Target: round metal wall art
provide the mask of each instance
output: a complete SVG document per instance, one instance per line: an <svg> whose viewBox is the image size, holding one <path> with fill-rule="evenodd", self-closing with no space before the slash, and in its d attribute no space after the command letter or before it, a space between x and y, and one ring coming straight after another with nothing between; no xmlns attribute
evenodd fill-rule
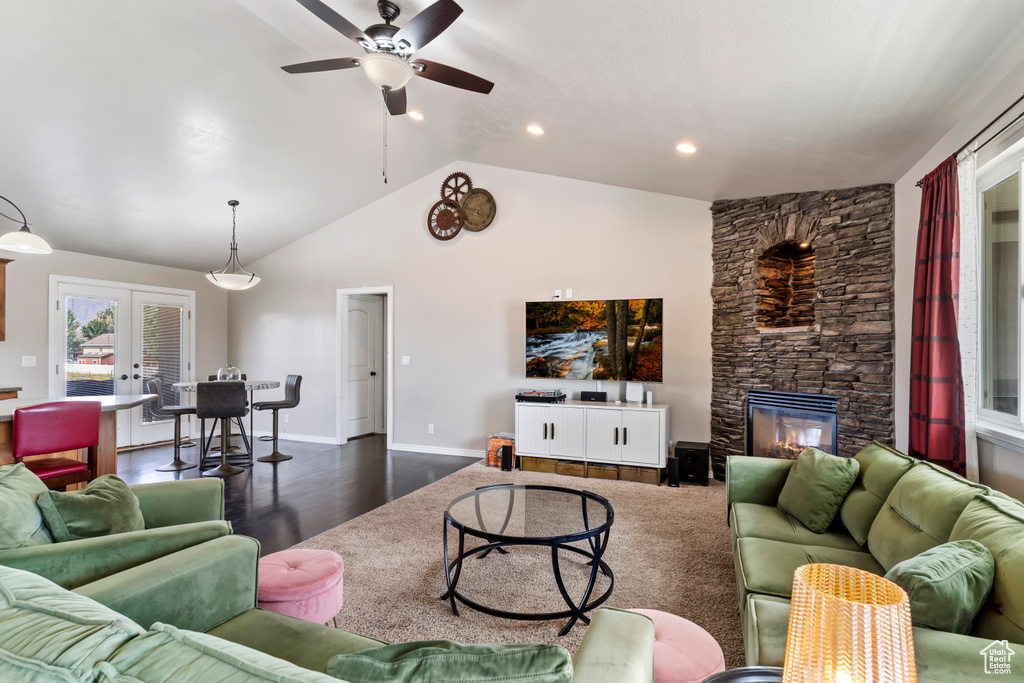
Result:
<svg viewBox="0 0 1024 683"><path fill-rule="evenodd" d="M432 236L441 241L451 240L462 230L464 219L461 207L458 203L452 200L442 199L434 204L428 215L427 226Z"/></svg>
<svg viewBox="0 0 1024 683"><path fill-rule="evenodd" d="M461 201L466 230L474 232L482 231L490 225L496 214L496 203L490 192L481 188L475 188L468 191Z"/></svg>

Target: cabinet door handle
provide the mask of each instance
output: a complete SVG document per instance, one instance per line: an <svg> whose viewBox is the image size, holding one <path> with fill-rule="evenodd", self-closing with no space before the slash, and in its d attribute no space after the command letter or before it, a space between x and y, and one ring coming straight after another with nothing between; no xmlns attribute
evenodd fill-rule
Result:
<svg viewBox="0 0 1024 683"><path fill-rule="evenodd" d="M551 439L555 439L555 425L554 423L550 423L550 431Z"/></svg>
<svg viewBox="0 0 1024 683"><path fill-rule="evenodd" d="M614 445L618 445L618 436L619 428L617 427L615 428L614 429Z"/></svg>
<svg viewBox="0 0 1024 683"><path fill-rule="evenodd" d="M623 427L623 445L627 445L628 429L628 428Z"/></svg>
<svg viewBox="0 0 1024 683"><path fill-rule="evenodd" d="M544 423L543 435L543 439L548 439L548 423Z"/></svg>

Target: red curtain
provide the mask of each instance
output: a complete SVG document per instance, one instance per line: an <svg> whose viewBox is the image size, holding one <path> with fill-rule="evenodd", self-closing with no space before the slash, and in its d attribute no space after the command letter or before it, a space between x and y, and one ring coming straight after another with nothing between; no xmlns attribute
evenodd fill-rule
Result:
<svg viewBox="0 0 1024 683"><path fill-rule="evenodd" d="M910 430L910 453L962 475L965 471L965 446L963 379L957 329L959 282L959 220L957 162L955 157L950 157L923 179L921 208L914 287L911 359Z"/></svg>

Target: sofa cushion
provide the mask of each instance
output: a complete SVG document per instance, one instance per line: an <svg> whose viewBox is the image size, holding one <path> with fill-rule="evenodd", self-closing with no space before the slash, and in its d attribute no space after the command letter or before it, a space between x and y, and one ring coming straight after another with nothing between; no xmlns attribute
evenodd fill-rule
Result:
<svg viewBox="0 0 1024 683"><path fill-rule="evenodd" d="M121 646L144 632L137 624L88 598L68 591L45 579L29 572L0 566L0 660L0 674L21 671L19 675L0 675L0 680L38 680L65 680L92 681L94 665L105 660ZM67 672L63 679L58 669Z"/></svg>
<svg viewBox="0 0 1024 683"><path fill-rule="evenodd" d="M815 533L824 533L831 524L843 500L856 479L860 463L853 459L831 455L814 448L808 448L800 453L795 464L791 469L779 497L778 507L794 517Z"/></svg>
<svg viewBox="0 0 1024 683"><path fill-rule="evenodd" d="M124 481L115 475L103 475L92 480L79 492L46 491L37 497L36 503L40 510L54 540L62 542L142 530L146 527L138 500Z"/></svg>
<svg viewBox="0 0 1024 683"><path fill-rule="evenodd" d="M41 480L27 469L21 462L0 467L0 545L0 549L5 549L52 543L52 540L44 524L42 516L36 505L36 497L48 490Z"/></svg>
<svg viewBox="0 0 1024 683"><path fill-rule="evenodd" d="M981 543L971 540L959 540L939 545L896 565L886 573L885 578L895 583L905 590L909 597L913 625L962 634L969 633L976 615L985 603L993 584L994 564L992 553Z"/></svg>
<svg viewBox="0 0 1024 683"><path fill-rule="evenodd" d="M267 681L277 683L337 683L337 680L325 674L300 668L288 662L249 648L206 634L178 629L172 626L157 623L148 634L137 637L119 649L109 660L98 665L99 681L103 683L157 683L185 681L232 683Z"/></svg>
<svg viewBox="0 0 1024 683"><path fill-rule="evenodd" d="M573 675L572 662L568 652L560 646L544 644L518 645L483 644L465 644L444 640L432 640L401 643L331 658L325 670L327 674L355 683L448 683L453 681L494 682L570 683Z"/></svg>
<svg viewBox="0 0 1024 683"><path fill-rule="evenodd" d="M840 507L839 516L843 525L853 538L862 546L866 544L870 527L891 491L900 478L919 461L873 440L869 445L859 451L855 457L859 464L859 471L856 481Z"/></svg>
<svg viewBox="0 0 1024 683"><path fill-rule="evenodd" d="M791 600L774 596L751 594L747 600L743 629L746 666L783 666L786 640L788 633L788 620Z"/></svg>
<svg viewBox="0 0 1024 683"><path fill-rule="evenodd" d="M789 598L791 594L794 575L797 568L809 563L830 563L850 566L881 575L885 572L869 552L793 544L756 538L742 538L737 541L736 554L738 588L740 592L740 604L745 605L747 594L754 593Z"/></svg>
<svg viewBox="0 0 1024 683"><path fill-rule="evenodd" d="M983 638L1024 643L1024 508L1006 500L991 496L977 496L966 508L956 523L950 536L951 540L970 539L981 543L991 552L995 563L995 574L991 593L985 606L976 618L971 634Z"/></svg>
<svg viewBox="0 0 1024 683"><path fill-rule="evenodd" d="M862 550L857 541L835 523L826 532L819 534L812 532L797 519L775 506L763 505L751 503L735 503L730 510L730 526L734 548L737 538L760 538L804 545L817 545L852 550Z"/></svg>
<svg viewBox="0 0 1024 683"><path fill-rule="evenodd" d="M963 510L976 494L989 492L988 488L968 481L938 466L922 461L898 480L872 524L868 537L868 549L886 571L903 561L950 540L950 533Z"/></svg>

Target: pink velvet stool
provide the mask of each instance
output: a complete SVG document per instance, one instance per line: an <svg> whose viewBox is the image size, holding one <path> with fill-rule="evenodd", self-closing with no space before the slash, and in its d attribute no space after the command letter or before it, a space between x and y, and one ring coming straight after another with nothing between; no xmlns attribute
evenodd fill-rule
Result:
<svg viewBox="0 0 1024 683"><path fill-rule="evenodd" d="M724 656L721 648L715 639L702 628L687 619L661 611L642 609L631 610L653 620L655 626L654 671L655 683L698 683L708 676L725 670Z"/></svg>
<svg viewBox="0 0 1024 683"><path fill-rule="evenodd" d="M258 606L272 612L320 624L332 622L343 605L343 576L344 564L342 558L332 551L292 549L268 555L259 560Z"/></svg>

